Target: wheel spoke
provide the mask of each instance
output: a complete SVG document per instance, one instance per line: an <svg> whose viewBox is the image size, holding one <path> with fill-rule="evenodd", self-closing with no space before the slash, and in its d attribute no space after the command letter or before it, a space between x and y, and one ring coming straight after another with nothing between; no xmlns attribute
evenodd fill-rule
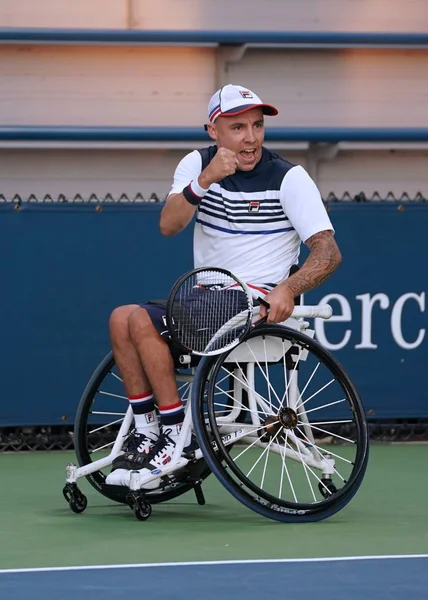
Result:
<svg viewBox="0 0 428 600"><path fill-rule="evenodd" d="M302 391L299 395L299 397L296 403L296 410L297 410L304 404L299 404L306 390L313 378L319 367L321 363L319 361L316 366L313 370L309 378Z"/></svg>
<svg viewBox="0 0 428 600"><path fill-rule="evenodd" d="M99 447L95 448L90 451L90 454L95 454L95 453L105 449L106 448L113 446L114 442L114 440L112 441L107 443Z"/></svg>
<svg viewBox="0 0 428 600"><path fill-rule="evenodd" d="M122 422L124 418L124 415L122 418L115 420L96 428L88 431L88 434L92 434L110 427L111 426Z"/></svg>
<svg viewBox="0 0 428 600"><path fill-rule="evenodd" d="M243 380L239 379L235 374L231 373L231 376L243 386L247 390L245 391L250 391L254 394L256 398L258 403L262 405L267 405L262 407L262 411L261 409L262 414L270 414L268 411L268 407L269 405L265 398L252 387L249 382L240 365L238 365L239 369L241 372ZM230 396L233 400L234 400L234 396ZM217 384L214 385L217 387Z"/></svg>
<svg viewBox="0 0 428 600"><path fill-rule="evenodd" d="M129 401L127 397L127 396L120 395L115 393L105 392L107 391L98 390L98 392L100 395L104 395L121 399L128 401Z"/></svg>
<svg viewBox="0 0 428 600"><path fill-rule="evenodd" d="M354 465L354 462L336 453L335 453L329 449L327 450L320 446L317 446L317 449L322 453L330 454L332 456L350 465Z"/></svg>
<svg viewBox="0 0 428 600"><path fill-rule="evenodd" d="M320 448L317 446L313 446L314 449L317 453L320 459L322 460L325 458L322 453ZM344 483L345 479L334 467L334 470L337 476L338 476ZM299 428L297 428L298 430L301 434L302 435L308 439L305 435L305 433ZM348 464L352 464L352 462L344 459L344 461L348 463ZM331 454L329 455L333 456L333 453L325 451L326 454Z"/></svg>
<svg viewBox="0 0 428 600"><path fill-rule="evenodd" d="M242 403L238 401L237 404L241 411L245 411L250 414L253 415L260 416L261 413L263 415L266 414L261 411L256 412L242 404ZM216 401L214 406L219 407L226 408L230 410L234 407L231 406L226 404L219 403L221 402ZM234 399L234 402L236 402L236 399ZM232 396L229 397L233 398Z"/></svg>
<svg viewBox="0 0 428 600"><path fill-rule="evenodd" d="M265 371L263 371L263 374L267 380L269 379L268 372L267 352L266 347L266 337L263 337L263 343L265 358ZM271 386L268 386L267 390L268 392L268 403L272 412L273 408L273 407L271 395ZM260 368L262 370L261 365Z"/></svg>
<svg viewBox="0 0 428 600"><path fill-rule="evenodd" d="M126 413L121 412L117 412L99 411L91 411L90 414L93 415L101 415L118 416L122 416L124 417Z"/></svg>
<svg viewBox="0 0 428 600"><path fill-rule="evenodd" d="M292 492L293 498L296 503L298 502L296 493L292 482L286 462L285 447L287 446L288 438L288 431L286 431L285 435L284 448L281 444L280 449L280 453L282 461L281 478L285 469L286 474L290 488ZM280 499L282 496L280 493Z"/></svg>
<svg viewBox="0 0 428 600"><path fill-rule="evenodd" d="M279 433L279 430L275 435L269 442L264 449L246 476L248 478L249 476L260 461L263 457L265 455L266 451L269 451L269 448L273 443L277 437Z"/></svg>
<svg viewBox="0 0 428 600"><path fill-rule="evenodd" d="M283 345L282 354L283 369L284 379L284 387L285 393L286 407L289 407L288 394L288 378L287 373L288 371L286 365L286 357L285 342L286 341L282 340L282 347Z"/></svg>
<svg viewBox="0 0 428 600"><path fill-rule="evenodd" d="M286 406L289 406L288 395L288 391L294 376L295 376L300 360L303 349L302 347L297 358L295 362L295 364L290 376L289 377L287 386L284 392L284 394L280 402L280 408L282 408L284 404L285 399L287 403Z"/></svg>
<svg viewBox="0 0 428 600"><path fill-rule="evenodd" d="M301 403L300 407L302 407L308 402L315 397L325 389L331 385L335 380L336 379L333 379L330 381L322 387L316 392L308 398L303 402Z"/></svg>
<svg viewBox="0 0 428 600"><path fill-rule="evenodd" d="M333 437L340 439L351 444L355 444L356 442L355 441L335 433L333 433L319 427L309 424L309 426L316 430L326 434Z"/></svg>
<svg viewBox="0 0 428 600"><path fill-rule="evenodd" d="M269 456L270 451L268 445L268 447L265 458L262 474L261 483L261 489L263 489L264 485L265 478L267 467Z"/></svg>
<svg viewBox="0 0 428 600"><path fill-rule="evenodd" d="M264 372L250 345L247 343L249 349L254 358L254 362L258 367L264 378L269 389L270 389L277 400L279 404L279 406L281 406L281 402L267 375Z"/></svg>
<svg viewBox="0 0 428 600"><path fill-rule="evenodd" d="M246 452L255 446L260 440L257 436L254 441L248 446L243 449L234 459L235 461L239 458L243 456ZM262 426L263 427L258 427L258 428L248 432L247 433L248 436L253 433L256 433L264 427Z"/></svg>
<svg viewBox="0 0 428 600"><path fill-rule="evenodd" d="M222 367L222 370L226 371L226 375L218 381L217 382L218 386L219 385L222 383L232 375L231 371L230 371L224 367Z"/></svg>
<svg viewBox="0 0 428 600"><path fill-rule="evenodd" d="M334 424L353 423L353 419L348 419L346 420L342 420L324 421L316 422L312 421L309 423L299 421L298 423L306 424L310 426L313 425L319 425Z"/></svg>
<svg viewBox="0 0 428 600"><path fill-rule="evenodd" d="M112 371L110 371L109 374L122 383L123 383L123 382L122 378Z"/></svg>
<svg viewBox="0 0 428 600"><path fill-rule="evenodd" d="M343 398L343 399L325 404L323 404L323 405L309 410L305 410L306 415L312 412L320 410L325 408L331 406L345 402L346 402L346 398ZM299 415L302 413L298 413Z"/></svg>
<svg viewBox="0 0 428 600"><path fill-rule="evenodd" d="M318 476L315 472L305 461L301 454L299 446L299 456L303 467L305 471L305 473L312 495L315 503L317 500L309 477L308 470L312 475L325 490L331 495L331 492L324 483ZM297 454L295 450L290 445L290 449L296 454Z"/></svg>
<svg viewBox="0 0 428 600"><path fill-rule="evenodd" d="M314 501L315 503L317 499L314 492L312 484L309 477L308 470L312 472L310 468L306 463L302 455L299 444L297 447L298 451L298 454L290 444L290 448L294 453L299 455L300 460L303 467L304 471L310 490Z"/></svg>

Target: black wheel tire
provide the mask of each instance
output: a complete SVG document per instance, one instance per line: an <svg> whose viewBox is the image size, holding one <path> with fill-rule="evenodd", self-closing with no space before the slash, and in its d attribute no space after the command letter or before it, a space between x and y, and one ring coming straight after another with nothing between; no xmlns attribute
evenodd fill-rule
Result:
<svg viewBox="0 0 428 600"><path fill-rule="evenodd" d="M79 514L83 512L84 512L87 507L87 497L80 493L79 494L71 497L69 501L69 504L70 508L74 513Z"/></svg>
<svg viewBox="0 0 428 600"><path fill-rule="evenodd" d="M87 424L91 406L98 389L107 375L111 372L115 365L113 353L109 352L94 371L84 390L78 406L75 421L75 437L74 441L76 454L79 466L83 466L92 463L87 441ZM130 491L127 487L107 485L105 481L106 477L102 471L96 471L85 477L91 486L104 496L118 503L127 504L127 495ZM183 482L164 490L156 490L146 493L152 504L164 502L177 497L193 489L193 482ZM202 458L196 465L188 466L195 471L195 478L203 480L212 472Z"/></svg>
<svg viewBox="0 0 428 600"><path fill-rule="evenodd" d="M141 499L137 499L134 504L133 509L134 514L137 519L141 521L145 521L151 516L152 512L152 508L150 504Z"/></svg>
<svg viewBox="0 0 428 600"><path fill-rule="evenodd" d="M353 399L358 410L361 441L357 464L345 488L336 494L322 507L302 505L301 510L297 504L292 508L278 508L274 503L263 500L243 481L238 482L231 477L229 470L233 470L230 460L219 446L214 452L211 436L207 434L204 412L201 399L208 378L214 381L216 374L224 359L224 355L204 357L198 367L192 389L192 415L195 431L200 447L211 470L226 489L239 501L257 513L274 520L282 522L316 522L330 517L346 506L356 493L361 485L367 467L369 452L368 428L363 406L354 385L341 365L333 355L315 340L305 334L281 325L272 325L266 324L258 327L250 332L245 339L248 340L256 336L269 335L280 335L308 347L326 363ZM229 465L232 469L228 469L225 465ZM263 491L259 494L263 499ZM207 398L207 405L211 401Z"/></svg>

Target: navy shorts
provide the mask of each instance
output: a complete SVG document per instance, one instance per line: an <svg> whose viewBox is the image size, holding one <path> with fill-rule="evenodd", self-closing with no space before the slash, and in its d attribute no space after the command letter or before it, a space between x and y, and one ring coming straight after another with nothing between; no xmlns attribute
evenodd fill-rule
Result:
<svg viewBox="0 0 428 600"><path fill-rule="evenodd" d="M166 306L167 302L163 300L155 300L140 305L140 307L145 309L148 313L155 328L161 336L168 344L174 363L175 368L183 368L179 361L180 356L183 354L183 350L172 342L166 322ZM196 366L202 357L194 356L189 366Z"/></svg>
<svg viewBox="0 0 428 600"><path fill-rule="evenodd" d="M166 340L170 340L170 336L166 322L166 301L158 300L160 301L151 301L140 305L140 307L145 309L148 313L151 319L153 324L160 335Z"/></svg>
<svg viewBox="0 0 428 600"><path fill-rule="evenodd" d="M248 306L245 294L239 290L229 290L225 293L229 296L234 295L232 306L229 301L232 299L226 297L224 291L218 290L211 290L208 295L204 289L196 288L186 299L186 304L185 309L190 309L193 317L197 319L202 315L206 314L209 308L215 305L216 311L211 315L210 332L208 338L212 337L222 325L235 315L237 305L240 310L244 310ZM162 300L155 300L139 305L147 311L156 329L165 340L171 340L166 321L166 306L167 302ZM254 301L254 305L258 305L258 301Z"/></svg>
<svg viewBox="0 0 428 600"><path fill-rule="evenodd" d="M245 294L239 290L228 290L227 292L220 290L210 290L208 294L206 289L196 288L186 299L185 305L180 305L175 308L180 311L190 311L191 317L197 320L203 315L207 314L212 307L215 306L215 311L211 310L209 327L205 327L202 335L205 341L203 345L212 338L222 325L236 314L236 307L243 311L248 305ZM179 357L185 353L181 347L172 340L167 326L166 317L166 301L160 300L155 300L140 305L140 307L145 309L148 313L155 328L161 336L168 344L176 366L179 364ZM190 331L190 335L199 335ZM199 362L200 358L195 357L193 358ZM231 295L234 299L231 305ZM192 357L192 364L195 362Z"/></svg>

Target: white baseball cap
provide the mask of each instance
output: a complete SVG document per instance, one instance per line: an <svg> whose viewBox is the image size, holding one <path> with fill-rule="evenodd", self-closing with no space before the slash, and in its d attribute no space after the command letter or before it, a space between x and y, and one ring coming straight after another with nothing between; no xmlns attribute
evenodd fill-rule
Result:
<svg viewBox="0 0 428 600"><path fill-rule="evenodd" d="M238 85L228 84L219 89L211 98L208 107L208 119L209 123L214 123L219 116L235 116L256 107L262 107L264 115L274 116L278 114L278 110L271 105L264 103L257 95L247 88Z"/></svg>

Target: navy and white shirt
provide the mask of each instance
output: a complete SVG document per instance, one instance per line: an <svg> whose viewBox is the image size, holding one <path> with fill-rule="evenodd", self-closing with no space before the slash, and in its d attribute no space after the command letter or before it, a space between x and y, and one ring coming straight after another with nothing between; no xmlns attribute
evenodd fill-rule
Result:
<svg viewBox="0 0 428 600"><path fill-rule="evenodd" d="M194 267L220 267L228 270L247 283L266 287L266 283L278 284L288 277L291 266L298 263L301 242L323 230L333 230L316 184L302 167L294 165L264 147L260 161L252 171L238 171L218 182L212 184L197 209L194 236ZM170 194L181 193L188 184L199 176L215 155L218 147L210 146L199 151L195 150L184 157L176 168L173 185Z"/></svg>

